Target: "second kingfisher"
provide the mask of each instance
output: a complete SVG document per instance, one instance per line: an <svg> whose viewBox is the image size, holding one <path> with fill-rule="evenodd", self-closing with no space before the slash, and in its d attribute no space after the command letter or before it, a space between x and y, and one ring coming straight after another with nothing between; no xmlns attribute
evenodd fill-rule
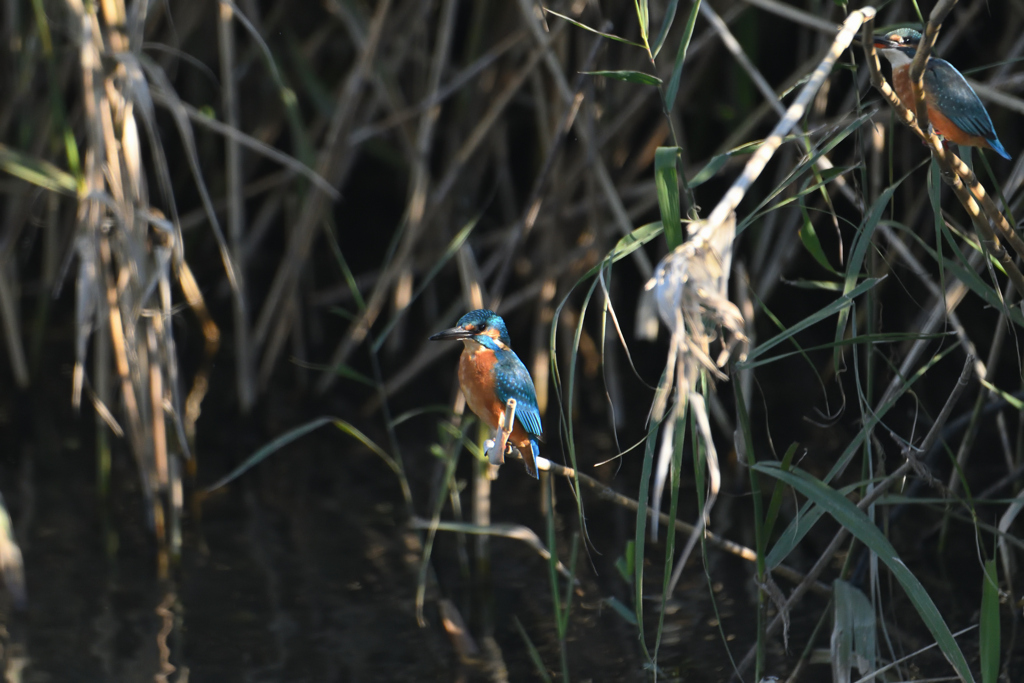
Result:
<svg viewBox="0 0 1024 683"><path fill-rule="evenodd" d="M1011 158L999 140L989 115L981 101L961 73L948 62L937 58L929 58L923 78L925 100L930 122L936 133L953 143L960 145L990 148L1007 160ZM892 65L894 90L905 106L914 111L915 103L910 76L910 66L922 37L919 31L909 28L900 28L874 37L874 46Z"/></svg>
<svg viewBox="0 0 1024 683"><path fill-rule="evenodd" d="M461 340L464 346L458 369L459 382L468 406L490 429L496 429L510 397L516 399L515 423L509 441L522 455L527 473L534 478L539 478L536 459L539 455L538 441L543 433L534 384L528 370L510 346L510 339L503 319L490 310L480 309L464 315L455 327L431 336L429 340Z"/></svg>

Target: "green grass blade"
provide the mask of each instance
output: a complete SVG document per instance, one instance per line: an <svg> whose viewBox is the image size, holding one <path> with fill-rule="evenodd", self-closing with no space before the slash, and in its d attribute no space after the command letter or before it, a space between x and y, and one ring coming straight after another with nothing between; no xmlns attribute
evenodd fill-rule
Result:
<svg viewBox="0 0 1024 683"><path fill-rule="evenodd" d="M603 599L603 603L612 608L614 612L620 616L624 621L633 626L637 626L636 614L629 607L613 596L610 596Z"/></svg>
<svg viewBox="0 0 1024 683"><path fill-rule="evenodd" d="M547 8L543 8L545 12L560 18L579 28L611 40L636 47L646 49L645 45L631 41L615 35L600 31L575 20L570 17Z"/></svg>
<svg viewBox="0 0 1024 683"><path fill-rule="evenodd" d="M659 613L658 630L653 661L657 662L658 654L662 640L667 603L669 596L669 587L672 579L675 554L675 542L676 528L675 524L678 514L679 491L681 483L682 454L686 436L687 419L676 419L672 449L670 489L670 503L669 522L666 526L665 561L663 576L661 606Z"/></svg>
<svg viewBox="0 0 1024 683"><path fill-rule="evenodd" d="M635 598L635 609L641 645L646 656L651 658L644 638L643 617L643 585L644 555L647 515L643 512L647 510L652 467L656 448L659 423L651 419L647 438L640 482L638 490L638 511L636 517L636 527L634 540Z"/></svg>
<svg viewBox="0 0 1024 683"><path fill-rule="evenodd" d="M666 6L664 20L657 36L652 46L652 58L656 59L666 40L669 31L674 21L677 10L679 0L670 0Z"/></svg>
<svg viewBox="0 0 1024 683"><path fill-rule="evenodd" d="M751 366L751 363L770 349L791 338L801 331L837 313L847 311L852 304L854 299L873 287L885 278L868 278L828 305L786 329L780 334L773 337L751 351L745 361L737 363L737 367L745 369Z"/></svg>
<svg viewBox="0 0 1024 683"><path fill-rule="evenodd" d="M785 493L785 488L781 481L777 481L766 513L763 527L763 531L766 542L769 540L774 529ZM793 459L799 447L798 443L794 442L786 451L781 462L781 467L784 471L788 471L791 467Z"/></svg>
<svg viewBox="0 0 1024 683"><path fill-rule="evenodd" d="M835 612L832 643L833 681L851 680L850 674L852 667L856 666L861 675L866 675L876 669L877 652L876 637L876 616L871 603L862 591L845 581L836 580L833 585L834 608Z"/></svg>
<svg viewBox="0 0 1024 683"><path fill-rule="evenodd" d="M477 225L481 215L478 214L463 227L450 242L441 256L422 280L411 296L407 305L392 318L377 337L372 346L373 352L378 352L385 342L387 338L403 315L409 310L409 304L417 300L426 288L430 286L436 276L447 263L461 248Z"/></svg>
<svg viewBox="0 0 1024 683"><path fill-rule="evenodd" d="M870 548L889 569L903 588L948 661L963 680L971 683L975 680L960 648L934 603L921 583L900 558L889 541L868 517L843 495L802 470L783 471L775 462L761 462L753 466L755 470L784 481L828 513L860 541Z"/></svg>
<svg viewBox="0 0 1024 683"><path fill-rule="evenodd" d="M547 683L553 682L544 665L538 650L526 632L519 619L514 616L513 619L519 634L527 648L528 654L540 678Z"/></svg>
<svg viewBox="0 0 1024 683"><path fill-rule="evenodd" d="M691 189L698 187L712 178L730 159L734 155L734 150L714 157L689 180L689 185Z"/></svg>
<svg viewBox="0 0 1024 683"><path fill-rule="evenodd" d="M696 0L693 4L677 53L671 76L664 97L664 104L666 112L671 112L678 91L686 55L691 39L700 7L701 0Z"/></svg>
<svg viewBox="0 0 1024 683"><path fill-rule="evenodd" d="M231 482L282 448L325 425L341 421L337 418L332 416L322 416L289 431L279 436L260 448L236 468L206 489L207 493L215 490Z"/></svg>
<svg viewBox="0 0 1024 683"><path fill-rule="evenodd" d="M881 423L889 411L914 384L954 349L960 347L952 345L937 353L900 385L887 402L876 408L847 446L823 479L825 483L830 481L847 467L851 459L860 452L864 441L877 425ZM766 564L769 569L776 567L790 554L808 531L812 527L824 512L810 500L804 504L795 518L773 547L766 559ZM844 495L859 487L860 483L855 483L839 491Z"/></svg>
<svg viewBox="0 0 1024 683"><path fill-rule="evenodd" d="M635 3L640 31L644 46L653 62L653 57L651 50L649 38L650 30L650 23L649 8L647 0L635 0Z"/></svg>
<svg viewBox="0 0 1024 683"><path fill-rule="evenodd" d="M644 245L662 234L663 228L661 221L657 221L637 228L627 235L619 239L615 247L610 251L602 262L589 269L576 283L579 284L592 277L602 270L626 257Z"/></svg>
<svg viewBox="0 0 1024 683"><path fill-rule="evenodd" d="M874 230L881 218L882 212L886 210L893 194L904 179L900 179L885 189L876 200L862 222L851 247L847 268L844 289L844 295L856 287L857 280L861 277L861 270L869 250L872 245L872 237ZM850 308L846 308L839 312L836 327L835 340L839 341L845 337ZM833 361L837 368L841 364L839 347L837 346L834 352Z"/></svg>
<svg viewBox="0 0 1024 683"><path fill-rule="evenodd" d="M0 144L0 169L14 176L39 187L55 192L72 196L76 196L78 191L78 184L76 178L71 174L60 169L48 161L33 158L27 155Z"/></svg>
<svg viewBox="0 0 1024 683"><path fill-rule="evenodd" d="M661 79L653 75L642 72L631 70L607 70L605 71L585 71L580 73L593 76L601 76L613 79L642 85L657 86L662 83Z"/></svg>
<svg viewBox="0 0 1024 683"><path fill-rule="evenodd" d="M670 251L679 246L683 241L677 169L677 161L680 151L680 147L658 147L655 153L655 177L658 201L662 219L667 246Z"/></svg>
<svg viewBox="0 0 1024 683"><path fill-rule="evenodd" d="M826 255L807 212L805 204L801 201L800 206L803 222L803 226L798 230L798 235L805 248L818 263L829 272L838 275L838 273L831 265Z"/></svg>

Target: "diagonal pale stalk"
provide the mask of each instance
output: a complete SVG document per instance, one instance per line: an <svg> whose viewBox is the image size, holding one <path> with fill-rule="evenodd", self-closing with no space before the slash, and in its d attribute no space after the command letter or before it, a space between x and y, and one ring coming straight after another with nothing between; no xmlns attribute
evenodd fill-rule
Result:
<svg viewBox="0 0 1024 683"><path fill-rule="evenodd" d="M748 189L757 178L789 132L803 116L821 86L829 75L836 60L850 45L864 21L874 17L874 8L865 7L850 14L834 40L829 50L783 118L775 126L763 144L747 163L742 174L732 185L694 237L709 242L714 234L736 208Z"/></svg>
<svg viewBox="0 0 1024 683"><path fill-rule="evenodd" d="M804 116L811 102L829 75L836 60L850 45L864 20L875 15L871 7L851 13L807 83L707 219L691 226L689 240L672 250L658 265L646 288L653 291L660 317L672 334L665 376L657 391L651 415L652 425L656 425L665 415L671 396L676 396L668 419L674 424L688 405L698 427L696 436L703 444L711 486L701 511L701 521L676 564L670 592L702 528L707 525L718 492L720 475L703 399L698 390L698 378L705 373L724 380L723 368L738 343L741 359L746 356L745 318L727 296L736 226L736 208L791 130ZM660 501L672 448L663 447L653 494L655 501ZM710 330L723 330L723 349L717 359L710 358L710 347L717 334ZM642 556L638 555L636 584L638 592L642 583ZM641 481L640 501L645 506L647 475ZM636 543L642 553L642 523L638 520ZM641 595L637 595L638 622L642 623ZM645 457L644 474L649 472L649 459Z"/></svg>

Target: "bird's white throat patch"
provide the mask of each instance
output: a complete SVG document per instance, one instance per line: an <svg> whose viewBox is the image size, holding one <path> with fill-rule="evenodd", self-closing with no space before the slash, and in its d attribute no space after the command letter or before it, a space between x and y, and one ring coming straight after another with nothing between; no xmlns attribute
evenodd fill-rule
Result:
<svg viewBox="0 0 1024 683"><path fill-rule="evenodd" d="M878 49L878 52L882 54L890 63L894 67L898 67L910 65L912 61L912 59L899 49L888 48L886 49Z"/></svg>

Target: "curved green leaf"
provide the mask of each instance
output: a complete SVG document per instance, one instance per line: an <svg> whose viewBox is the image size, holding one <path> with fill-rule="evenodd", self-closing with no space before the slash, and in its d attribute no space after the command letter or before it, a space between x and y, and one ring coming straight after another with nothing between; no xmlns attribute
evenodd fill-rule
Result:
<svg viewBox="0 0 1024 683"><path fill-rule="evenodd" d="M829 514L840 524L875 553L882 562L887 566L904 590L945 656L959 676L969 683L974 683L973 675L960 648L936 606L921 583L900 558L889 541L871 520L847 498L811 475L799 469L784 471L776 462L759 462L753 469L784 481L812 501L821 509Z"/></svg>
<svg viewBox="0 0 1024 683"><path fill-rule="evenodd" d="M588 71L580 72L581 74L604 77L643 85L657 86L662 83L661 79L657 77L643 72L628 70L615 70L611 71Z"/></svg>

